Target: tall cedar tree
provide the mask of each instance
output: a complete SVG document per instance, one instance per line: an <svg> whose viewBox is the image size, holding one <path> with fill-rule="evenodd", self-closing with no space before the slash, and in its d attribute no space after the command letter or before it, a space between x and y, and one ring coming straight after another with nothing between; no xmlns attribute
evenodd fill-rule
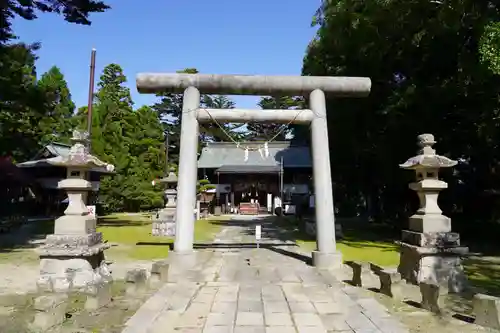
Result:
<svg viewBox="0 0 500 333"><path fill-rule="evenodd" d="M165 172L165 152L163 144L164 133L163 128L157 113L148 106L143 106L132 113L129 124L134 124L133 130L129 134L131 141L129 152L132 156L135 156L134 163L131 168L129 174L133 182L129 188L129 192L127 204L128 208L134 210L155 208L163 205L163 188L159 186L152 187L151 180L163 177Z"/></svg>
<svg viewBox="0 0 500 333"><path fill-rule="evenodd" d="M93 110L92 137L92 152L106 161L115 165L115 175L101 179L100 199L106 211L136 211L160 206L162 202L161 189L151 187L151 181L161 175L164 169L164 156L162 148L163 130L157 113L145 106L134 112L129 89L125 87L126 79L120 66L115 64L110 64L104 69L99 81L95 106ZM82 116L86 109L79 109Z"/></svg>
<svg viewBox="0 0 500 333"><path fill-rule="evenodd" d="M40 143L44 145L51 142L56 141L68 143L75 125L75 119L73 115L75 109L75 105L72 100L68 86L59 68L54 66L44 73L37 84L43 95L45 96L46 102L44 106L46 111L45 115L41 120L38 125L40 132Z"/></svg>
<svg viewBox="0 0 500 333"><path fill-rule="evenodd" d="M35 60L36 60L35 52L39 45L14 44L0 47L0 156L11 156L16 162L28 160L39 149L40 133L38 125L45 115L45 97L38 88L36 80Z"/></svg>

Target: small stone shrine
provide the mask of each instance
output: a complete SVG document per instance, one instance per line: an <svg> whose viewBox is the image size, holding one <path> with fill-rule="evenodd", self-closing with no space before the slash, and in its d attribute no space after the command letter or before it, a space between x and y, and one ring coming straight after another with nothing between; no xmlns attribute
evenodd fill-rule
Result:
<svg viewBox="0 0 500 333"><path fill-rule="evenodd" d="M414 170L416 174L416 182L409 184L409 188L417 192L420 202L420 207L417 211L409 220L409 230L403 230L400 253L400 261L398 269L403 279L410 283L431 282L448 288L450 292L461 292L465 287L466 278L461 263L461 257L468 252L468 248L460 246L460 235L451 231L451 219L443 215L438 203L439 192L447 187L447 183L438 179L439 169L456 166L457 162L446 157L438 155L432 147L435 143L433 134L423 134L418 136L418 145L420 149L417 156L411 158L399 166L404 169Z"/></svg>
<svg viewBox="0 0 500 333"><path fill-rule="evenodd" d="M152 230L152 236L175 236L176 227L175 223L176 219L176 213L177 177L172 168L167 177L160 179L158 183L165 184L166 206L161 210L153 217Z"/></svg>
<svg viewBox="0 0 500 333"><path fill-rule="evenodd" d="M58 188L67 192L69 202L63 216L55 220L54 234L48 235L45 240L45 244L37 250L40 256L40 276L36 284L40 291L59 292L79 291L87 293L94 293L111 281L111 274L104 260L104 251L110 245L102 242L102 234L96 231L96 218L90 215L84 201L87 194L91 189L91 184L87 179L87 174L91 169L100 168L105 168L109 171L113 171L114 166L104 162L89 153L87 146L88 138L88 132L74 131L72 139L74 143L67 157L59 156L49 159L48 163L59 166L65 166L67 170L67 178L58 183Z"/></svg>

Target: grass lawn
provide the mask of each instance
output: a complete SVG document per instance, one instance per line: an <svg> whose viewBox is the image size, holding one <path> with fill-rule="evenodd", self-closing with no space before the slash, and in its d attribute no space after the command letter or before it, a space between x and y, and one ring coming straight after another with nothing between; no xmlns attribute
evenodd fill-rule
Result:
<svg viewBox="0 0 500 333"><path fill-rule="evenodd" d="M469 280L474 286L478 288L480 292L495 296L500 298L500 257L498 256L473 256L465 260L464 261L464 267Z"/></svg>
<svg viewBox="0 0 500 333"><path fill-rule="evenodd" d="M152 224L151 218L149 214L132 215L124 214L113 214L99 219L97 230L103 234L103 239L111 243L119 244L106 251L107 257L114 259L150 260L164 258L168 255L169 246L174 242L172 238L151 236ZM220 229L219 225L212 223L213 220L198 220L195 225L195 233L194 237L196 242L210 241Z"/></svg>
<svg viewBox="0 0 500 333"><path fill-rule="evenodd" d="M388 267L399 265L399 253L396 245L388 242L381 242L366 240L356 240L345 238L345 239L337 241L337 248L342 253L344 261L362 261L375 263L375 264ZM316 240L298 240L297 242L300 247L308 251L313 251L316 247Z"/></svg>
<svg viewBox="0 0 500 333"><path fill-rule="evenodd" d="M381 266L389 267L399 265L399 257L398 246L394 242L398 237L389 232L383 227L368 225L358 226L351 225L343 227L343 239L337 239L337 248L342 253L344 261L360 261L371 262ZM316 249L316 239L297 229L300 222L293 217L286 217L279 222L280 227L288 230L290 239L296 242L304 251L312 251Z"/></svg>

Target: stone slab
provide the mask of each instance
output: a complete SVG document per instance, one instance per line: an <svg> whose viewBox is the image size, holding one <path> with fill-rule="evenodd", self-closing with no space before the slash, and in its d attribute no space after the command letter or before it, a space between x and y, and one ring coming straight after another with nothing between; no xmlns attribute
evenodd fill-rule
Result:
<svg viewBox="0 0 500 333"><path fill-rule="evenodd" d="M45 331L52 327L62 324L66 317L65 318L66 309L68 305L68 296L64 294L56 294L54 295L48 295L37 297L34 301L34 305L35 313L34 320L30 325L32 329L38 330Z"/></svg>
<svg viewBox="0 0 500 333"><path fill-rule="evenodd" d="M270 326L266 327L266 333L297 333L295 327L291 326L290 327L286 326Z"/></svg>
<svg viewBox="0 0 500 333"><path fill-rule="evenodd" d="M264 317L262 312L238 312L236 315L236 325L239 326L263 326L264 324Z"/></svg>
<svg viewBox="0 0 500 333"><path fill-rule="evenodd" d="M482 326L500 330L500 298L492 296L481 294L475 294L473 301L473 307L474 313L476 317L475 324Z"/></svg>
<svg viewBox="0 0 500 333"><path fill-rule="evenodd" d="M175 269L178 269L184 272L185 271L196 266L198 262L198 251L178 252L174 250L168 254L168 263L169 261L171 271L175 273Z"/></svg>
<svg viewBox="0 0 500 333"><path fill-rule="evenodd" d="M296 326L307 327L311 326L322 327L323 325L321 319L319 315L315 313L293 313L292 316Z"/></svg>
<svg viewBox="0 0 500 333"><path fill-rule="evenodd" d="M293 301L295 302L289 302L288 305L292 313L316 313L316 310L312 303L308 301L309 302L297 302Z"/></svg>
<svg viewBox="0 0 500 333"><path fill-rule="evenodd" d="M265 313L289 313L290 311L288 303L285 301L264 301L263 304Z"/></svg>
<svg viewBox="0 0 500 333"><path fill-rule="evenodd" d="M289 313L265 313L265 322L266 326L293 326L293 324L291 316Z"/></svg>

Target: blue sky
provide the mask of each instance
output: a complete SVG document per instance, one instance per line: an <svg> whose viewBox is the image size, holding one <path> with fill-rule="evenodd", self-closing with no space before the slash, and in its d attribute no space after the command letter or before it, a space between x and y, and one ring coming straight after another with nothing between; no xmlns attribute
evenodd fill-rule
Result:
<svg viewBox="0 0 500 333"><path fill-rule="evenodd" d="M102 70L107 64L114 63L121 65L128 79L128 83L136 106L154 103L155 96L138 94L135 85L135 75L140 72L172 72L189 67L196 67L201 73L216 74L244 74L287 75L300 74L303 58L307 45L316 32L310 25L314 13L321 0L258 0L246 1L224 0L193 0L189 1L155 0L107 0L112 7L108 12L92 15L92 26L82 26L66 23L62 18L52 14L43 14L35 21L15 20L14 31L23 42L42 42L37 65L39 75L55 64L62 70L69 84L73 98L78 107L87 104L90 53L93 46L97 49L96 72L96 82ZM254 108L257 98L248 96L234 98L238 106Z"/></svg>

